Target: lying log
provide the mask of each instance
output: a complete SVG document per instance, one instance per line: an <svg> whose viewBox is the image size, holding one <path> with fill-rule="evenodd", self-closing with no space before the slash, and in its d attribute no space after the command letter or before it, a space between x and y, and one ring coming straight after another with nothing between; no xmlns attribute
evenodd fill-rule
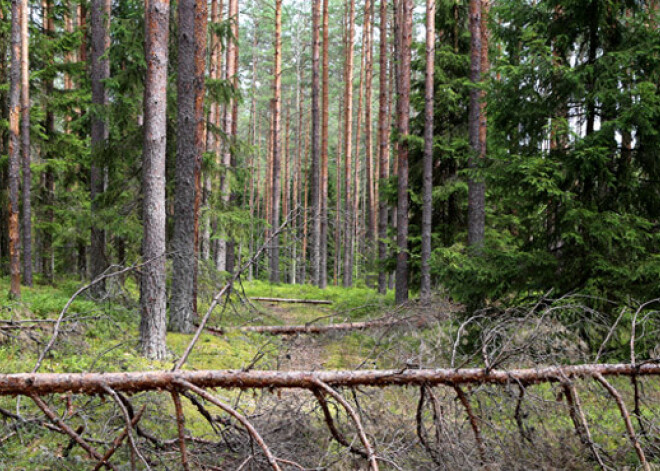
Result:
<svg viewBox="0 0 660 471"><path fill-rule="evenodd" d="M258 297L249 297L250 300L266 302L279 303L285 303L308 304L314 304L318 305L322 304L327 305L334 303L330 300L322 300L306 299L284 298Z"/></svg>
<svg viewBox="0 0 660 471"><path fill-rule="evenodd" d="M319 334L340 331L348 331L363 330L375 328L386 327L408 322L415 322L416 326L420 327L427 323L424 319L407 317L408 318L399 318L379 319L370 321L337 323L333 324L323 325L310 324L289 326L285 325L277 326L247 326L224 328L207 327L206 330L213 334L223 334L229 331L251 332L275 335L314 334Z"/></svg>
<svg viewBox="0 0 660 471"><path fill-rule="evenodd" d="M641 376L660 375L660 364L656 363L640 364L588 364L505 370L488 370L480 368L452 369L448 368L432 369L369 370L337 371L213 370L189 371L151 371L111 373L36 373L0 374L0 395L37 395L68 392L90 394L105 394L108 387L120 392L134 392L156 390L171 390L182 380L201 388L238 388L247 389L270 388L293 388L314 390L320 381L332 387L425 385L498 384L514 383L522 386L543 382L560 382L575 378L606 376Z"/></svg>

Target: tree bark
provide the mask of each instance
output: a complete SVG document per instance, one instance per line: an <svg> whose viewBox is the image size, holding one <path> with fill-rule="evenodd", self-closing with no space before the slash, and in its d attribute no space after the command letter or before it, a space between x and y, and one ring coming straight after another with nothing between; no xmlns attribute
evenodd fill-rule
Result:
<svg viewBox="0 0 660 471"><path fill-rule="evenodd" d="M272 197L271 217L270 222L271 228L275 228L279 226L280 216L280 156L281 152L280 139L281 89L281 27L282 21L281 14L282 0L275 0L275 28L273 94L273 137L272 148L273 146ZM270 255L270 282L275 283L280 283L279 258L280 249L279 244L280 238L278 234L271 240Z"/></svg>
<svg viewBox="0 0 660 471"><path fill-rule="evenodd" d="M108 94L103 81L110 77L110 63L106 53L110 46L110 36L109 29L110 25L111 5L110 0L92 0L90 13L91 33L91 76L93 112L91 118L91 138L92 156L90 170L90 190L92 219L90 253L90 267L92 280L98 277L107 269L106 248L106 234L100 219L100 205L99 198L103 195L106 185L106 167L103 162L105 148L109 135L109 129L103 114L108 104ZM94 288L94 292L100 296L105 290L105 283L97 283Z"/></svg>
<svg viewBox="0 0 660 471"><path fill-rule="evenodd" d="M33 286L32 263L32 248L31 199L31 150L30 127L30 100L29 87L30 83L29 70L29 36L28 32L29 18L29 4L27 0L22 0L21 13L21 142L23 178L22 199L23 203L22 214L22 225L23 267L23 281L26 286Z"/></svg>
<svg viewBox="0 0 660 471"><path fill-rule="evenodd" d="M372 12L374 8L373 2L369 1L365 4L365 20L368 24L368 31L365 44L365 154L365 171L366 175L365 208L367 222L366 227L366 237L368 261L370 264L373 260L373 256L376 243L377 225L376 227L377 211L375 204L374 179L374 162L372 148L372 94L373 72L373 37L374 21ZM368 2L370 11L366 11Z"/></svg>
<svg viewBox="0 0 660 471"><path fill-rule="evenodd" d="M9 296L16 298L20 298L20 279L21 275L20 256L19 211L19 195L20 163L21 157L19 135L20 107L20 95L21 75L20 71L21 51L21 0L11 0L11 53L9 95L9 156L8 171L9 189L8 208L9 230L9 250L11 279Z"/></svg>
<svg viewBox="0 0 660 471"><path fill-rule="evenodd" d="M387 40L388 36L387 27L388 18L387 11L387 0L381 0L380 7L380 46L379 97L379 114L378 118L379 140L379 175L381 186L385 186L386 182L389 177L389 116L390 112L389 103L388 74L388 47ZM378 292L384 295L387 291L387 272L384 266L387 256L387 231L389 215L387 200L378 194L379 202L379 225L378 230L379 234L378 249L379 257Z"/></svg>
<svg viewBox="0 0 660 471"><path fill-rule="evenodd" d="M155 359L164 359L166 355L166 309L165 226L166 217L165 204L166 125L168 44L170 0L147 0L145 16L145 53L147 64L147 72L145 84L145 100L144 145L142 174L143 184L143 236L142 251L143 261L147 264L142 268L141 285L141 305L140 348L143 355Z"/></svg>
<svg viewBox="0 0 660 471"><path fill-rule="evenodd" d="M422 228L421 268L420 298L422 302L427 303L431 301L431 278L430 273L432 214L433 160L433 137L434 115L434 65L435 43L435 0L426 0L426 67L425 90L425 119L424 142L423 177L422 197L423 201Z"/></svg>
<svg viewBox="0 0 660 471"><path fill-rule="evenodd" d="M344 171L345 193L345 199L344 216L345 222L343 260L343 287L350 287L352 284L353 267L352 258L353 210L353 204L351 188L353 186L352 181L352 126L353 122L352 118L353 108L353 62L355 10L354 0L348 0L348 26L346 54L345 87L345 108L344 131L344 150L345 166Z"/></svg>
<svg viewBox="0 0 660 471"><path fill-rule="evenodd" d="M396 290L395 297L396 303L400 304L408 300L408 173L408 146L407 137L409 130L410 85L411 63L411 52L413 0L401 0L402 6L400 24L401 33L400 56L400 84L398 108L398 196L397 219L397 245Z"/></svg>
<svg viewBox="0 0 660 471"><path fill-rule="evenodd" d="M477 158L481 157L480 118L481 113L480 104L481 93L477 86L481 80L481 51L482 47L481 24L481 0L470 0L469 28L471 37L470 62L470 80L473 84L470 95L468 122L469 142L472 153L468 163L469 168L474 171L479 167ZM468 245L478 250L483 245L485 226L485 185L480 177L472 175L468 180Z"/></svg>

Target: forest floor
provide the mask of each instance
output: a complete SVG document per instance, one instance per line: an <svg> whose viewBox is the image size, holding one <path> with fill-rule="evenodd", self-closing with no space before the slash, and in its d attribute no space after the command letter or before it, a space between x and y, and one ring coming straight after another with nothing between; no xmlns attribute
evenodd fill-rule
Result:
<svg viewBox="0 0 660 471"><path fill-rule="evenodd" d="M208 327L223 328L223 333L204 332L193 350L185 369L233 369L296 370L449 367L459 342L455 342L460 307L441 297L427 308L413 302L405 308L394 308L392 292L383 297L367 287L318 289L307 285L271 285L257 281L238 286L230 302L215 310ZM380 455L386 460L383 469L476 469L481 467L476 445L462 407L451 388L434 388L433 407L419 411L419 391L413 388L371 388L352 391L350 398L359 411ZM475 406L483 415L483 439L488 445L488 457L502 469L594 469L588 453L575 435L569 416L555 386L537 385L524 404L516 402L517 390L483 386L475 390ZM122 283L108 284L110 296L100 301L80 296L68 311L59 340L38 371L42 372L91 372L169 370L191 340L191 335L168 333L169 362L150 362L137 355L139 313L135 280L129 277ZM237 405L251 419L278 456L295 461L310 469L364 469L365 461L332 440L311 394L297 391L245 393L233 389L218 394ZM31 372L42 349L52 334L52 321L81 282L66 279L55 286L40 285L24 289L21 302L1 298L0 325L0 373ZM68 449L69 439L28 421L18 429L5 422L4 432L0 426L0 469L32 470L61 469L90 469L90 463L79 448ZM237 469L253 450L233 424L215 432L192 404L185 402L186 428L193 437L213 441L219 432L226 447L190 448L197 469ZM606 426L592 430L595 440L618 463L634 462L634 455L627 443L616 412L591 385L583 386L582 403L589 417L595 417ZM70 422L84 424L88 438L107 443L109 431L121 428L122 420L112 404L77 396ZM365 330L326 332L319 334L272 335L241 330L245 326L271 325L324 325L394 318L404 319L402 323ZM133 401L148 406L152 413L141 424L165 440L177 436L173 407L162 394L143 393ZM151 464L154 469L178 469L176 453L156 451L145 443L143 452L157 453ZM266 297L331 300L331 305L294 304L248 301L253 297ZM200 312L204 312L221 282L209 278L200 284ZM349 420L333 407L339 429L355 444L359 443ZM24 418L40 416L32 403L24 398L19 409ZM67 418L67 400L53 395L50 403ZM129 453L125 449L114 456L121 469L128 469ZM16 398L0 397L0 408L17 411ZM419 417L432 444L430 449L419 441ZM657 406L660 390L656 382L644 387ZM266 469L264 462L256 459L243 469ZM0 278L0 294L8 293L8 280Z"/></svg>

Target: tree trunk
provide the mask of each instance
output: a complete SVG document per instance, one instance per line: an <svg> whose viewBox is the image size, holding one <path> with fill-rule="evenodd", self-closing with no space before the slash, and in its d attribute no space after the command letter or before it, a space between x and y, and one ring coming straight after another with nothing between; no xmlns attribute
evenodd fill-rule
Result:
<svg viewBox="0 0 660 471"><path fill-rule="evenodd" d="M23 268L23 281L26 286L33 286L32 265L32 241L31 236L32 232L31 217L31 147L30 130L29 57L29 37L28 33L29 11L29 4L27 0L22 0L21 13L21 141L23 177L22 200L23 200L22 217Z"/></svg>
<svg viewBox="0 0 660 471"><path fill-rule="evenodd" d="M174 203L174 232L171 244L173 255L169 329L176 332L190 333L194 329L193 322L194 247L194 210L196 194L196 161L201 150L196 147L195 136L197 124L195 109L197 90L195 63L196 56L195 33L196 0L181 0L178 5L178 66L177 99L178 103L177 124L177 146Z"/></svg>
<svg viewBox="0 0 660 471"><path fill-rule="evenodd" d="M238 90L238 71L239 49L238 40L231 41L232 49L227 51L228 57L231 53L233 57L231 70L227 77L231 82L234 89ZM230 144L236 143L238 119L238 101L234 98L227 106L231 113L231 126L226 127L230 137ZM226 270L230 273L234 273L236 255L235 254L235 241L232 236L227 239L226 258ZM234 38L238 38L239 13L238 4L238 0L231 0L229 4L229 13L232 23L232 33ZM229 147L227 148L229 168L236 168L236 157ZM231 185L228 185L229 197L228 204L229 208L235 205L236 196L236 192L231 190Z"/></svg>
<svg viewBox="0 0 660 471"><path fill-rule="evenodd" d="M106 168L103 162L103 155L109 135L109 130L106 122L102 117L103 110L108 104L108 94L103 81L110 77L110 63L106 53L110 46L110 36L109 32L111 9L111 0L92 0L90 13L91 33L91 68L92 102L94 109L91 118L91 139L92 155L90 171L91 204L92 220L90 254L90 266L92 279L99 277L105 270L107 266L106 251L106 235L100 220L100 214L99 199L105 191ZM105 285L103 281L94 285L94 290L97 295L101 295L105 290Z"/></svg>
<svg viewBox="0 0 660 471"><path fill-rule="evenodd" d="M315 285L319 285L320 255L319 251L320 247L320 190L319 186L320 180L319 169L320 165L321 139L320 132L319 81L320 20L321 0L312 0L312 82L311 97L312 117L311 124L312 128L311 141L311 167L309 176L310 182L311 226L310 242L311 282Z"/></svg>
<svg viewBox="0 0 660 471"><path fill-rule="evenodd" d="M325 289L327 285L328 229L328 147L329 102L329 0L323 0L322 13L323 35L323 41L322 64L323 69L322 82L322 136L321 171L320 221L321 225L320 230L320 268L319 287Z"/></svg>
<svg viewBox="0 0 660 471"><path fill-rule="evenodd" d="M9 158L8 171L9 189L8 208L9 230L9 247L11 282L9 296L16 298L20 298L20 279L21 275L20 256L19 211L19 196L20 162L21 155L19 137L20 105L20 85L21 76L20 72L21 50L21 0L12 0L11 39L11 56L9 94Z"/></svg>
<svg viewBox="0 0 660 471"><path fill-rule="evenodd" d="M383 187L389 177L389 114L388 63L387 24L388 20L387 9L387 0L381 0L380 9L380 46L379 97L379 114L378 118L379 140L379 177ZM382 294L387 293L387 273L384 265L387 258L387 231L389 214L387 200L378 194L379 202L379 239L378 246L379 260L378 291Z"/></svg>
<svg viewBox="0 0 660 471"><path fill-rule="evenodd" d="M166 220L165 201L166 126L168 41L170 8L168 0L147 0L145 15L145 56L147 60L147 71L145 83L145 109L143 167L143 241L142 245L143 261L147 264L142 268L141 285L141 307L140 348L143 355L156 359L164 359L166 355L166 309L165 224Z"/></svg>
<svg viewBox="0 0 660 471"><path fill-rule="evenodd" d="M43 200L45 208L43 216L46 224L54 224L55 186L54 170L48 161L52 158L50 146L47 146L44 156L46 164L43 176ZM42 268L43 278L49 283L53 283L54 275L54 269L53 265L54 257L52 245L53 239L52 231L45 229L42 235ZM55 32L53 13L53 4L51 0L43 1L43 22L46 36L52 38ZM55 119L53 107L46 104L45 128L48 144L52 144L55 136ZM44 85L44 92L46 96L52 96L54 90L53 79L47 79ZM86 50L84 40L80 50L81 57L80 61L84 63L86 59ZM82 31L86 31L84 10L81 6L81 14L80 18ZM53 58L48 58L52 62Z"/></svg>
<svg viewBox="0 0 660 471"><path fill-rule="evenodd" d="M433 157L433 136L434 114L434 65L435 43L435 0L427 0L426 5L426 67L425 90L425 119L424 142L423 177L422 197L423 201L422 228L421 266L421 276L420 297L422 302L427 303L431 301L431 280L430 271L432 216Z"/></svg>
<svg viewBox="0 0 660 471"><path fill-rule="evenodd" d="M281 14L282 0L275 0L275 35L273 87L274 91L273 108L273 140L272 144L273 148L272 199L271 218L270 223L273 230L279 226L280 222L280 156L281 152L280 139L281 90ZM273 283L279 283L280 279L279 264L279 236L277 235L271 240L270 255L270 281Z"/></svg>
<svg viewBox="0 0 660 471"><path fill-rule="evenodd" d="M374 7L373 3L369 2L369 12L365 11L365 21L368 22L368 33L366 37L365 50L365 157L366 189L365 193L366 232L367 255L369 264L373 261L373 255L376 244L376 223L377 211L374 203L375 199L374 184L374 165L372 149L372 118L371 114L372 108L373 59L373 35L374 23L372 11Z"/></svg>
<svg viewBox="0 0 660 471"><path fill-rule="evenodd" d="M470 77L473 87L470 91L470 97L468 121L469 142L472 152L468 163L470 170L475 171L479 167L477 158L481 157L480 124L480 100L481 94L477 86L481 79L481 51L482 47L481 26L481 0L470 0L469 26L471 38L470 63ZM478 250L483 244L485 225L485 186L480 176L472 175L468 181L468 245Z"/></svg>
<svg viewBox="0 0 660 471"><path fill-rule="evenodd" d="M352 184L352 132L353 92L353 66L354 32L355 15L354 0L348 0L348 26L346 56L345 87L345 109L344 132L344 140L345 166L344 170L345 192L345 221L343 275L343 286L348 287L352 285L352 276L353 272L352 253L353 215L354 210L351 190Z"/></svg>
<svg viewBox="0 0 660 471"><path fill-rule="evenodd" d="M402 6L401 11L402 15L399 23L401 31L400 58L400 96L398 106L398 131L399 135L398 150L398 197L397 220L397 244L396 291L395 295L396 303L400 304L408 300L408 187L408 146L407 137L409 130L410 82L413 0L401 0Z"/></svg>

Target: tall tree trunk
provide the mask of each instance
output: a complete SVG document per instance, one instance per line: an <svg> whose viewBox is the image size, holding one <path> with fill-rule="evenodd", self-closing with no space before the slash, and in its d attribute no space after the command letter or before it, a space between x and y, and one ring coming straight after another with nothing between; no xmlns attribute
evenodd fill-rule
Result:
<svg viewBox="0 0 660 471"><path fill-rule="evenodd" d="M413 0L401 0L402 6L401 11L402 15L399 23L401 32L400 57L400 97L398 105L398 131L399 135L398 150L398 197L397 220L397 245L396 290L395 297L397 305L408 301L408 181L408 146L407 137L409 130L410 85L411 63L411 52Z"/></svg>
<svg viewBox="0 0 660 471"><path fill-rule="evenodd" d="M468 165L472 172L479 168L478 159L481 155L480 128L480 100L481 94L477 86L481 79L481 51L482 47L481 24L481 0L470 0L469 26L471 38L470 61L470 80L473 86L470 92L470 97L468 121L469 142L472 152ZM485 227L485 185L480 177L472 175L468 181L468 245L479 250L483 243Z"/></svg>
<svg viewBox="0 0 660 471"><path fill-rule="evenodd" d="M210 213L211 203L211 198L213 190L213 179L211 171L206 171L204 177L203 204L205 209L205 213L203 225L203 233L201 243L201 259L206 261L210 258L211 250L211 217ZM210 128L216 124L216 118L219 111L219 104L214 100L209 107L207 122L210 126L207 125L206 138L206 152L212 154L216 154L216 131ZM220 42L218 36L212 29L209 36L209 78L216 81L219 77L218 68L218 51L220 47ZM210 17L212 25L216 25L219 21L220 16L219 9L218 0L211 0L211 8Z"/></svg>
<svg viewBox="0 0 660 471"><path fill-rule="evenodd" d="M46 162L43 178L43 200L45 208L43 216L46 224L54 224L55 187L54 168L49 162L52 157L52 149L55 138L55 118L52 105L47 102L46 107L45 128L48 141L44 155ZM53 238L51 230L44 230L42 236L42 271L44 279L51 284L54 279L54 269ZM52 38L55 32L53 12L53 4L51 0L44 0L43 4L43 22L46 36ZM47 79L44 85L44 92L46 96L52 96L54 92L53 79ZM80 49L81 60L84 64L86 56L86 44L84 39ZM85 10L81 7L81 31L86 31L85 18ZM49 58L51 65L53 59Z"/></svg>
<svg viewBox="0 0 660 471"><path fill-rule="evenodd" d="M366 188L365 192L366 234L367 261L371 264L376 242L376 225L377 211L374 202L375 198L374 185L374 165L372 149L372 94L373 72L373 27L374 25L373 14L374 3L369 2L369 12L365 12L365 21L368 21L368 32L365 44L365 154L365 158Z"/></svg>
<svg viewBox="0 0 660 471"><path fill-rule="evenodd" d="M9 191L8 205L10 270L11 274L10 297L20 298L20 278L21 274L20 257L19 206L20 156L19 128L20 114L20 82L21 76L20 71L21 49L21 0L12 0L11 39L11 54L9 100L9 162L8 169Z"/></svg>
<svg viewBox="0 0 660 471"><path fill-rule="evenodd" d="M91 206L92 218L90 256L90 266L92 280L96 278L104 272L107 266L106 251L106 235L100 220L100 214L99 199L105 191L106 168L103 162L103 155L109 135L108 127L103 116L104 110L108 103L108 94L103 81L110 77L110 63L106 53L110 46L110 36L109 32L111 9L111 0L92 0L90 13L91 33L91 68L92 102L94 109L91 118L91 136L92 156L90 172ZM94 290L98 296L105 291L105 284L101 282L94 285Z"/></svg>
<svg viewBox="0 0 660 471"><path fill-rule="evenodd" d="M147 0L145 15L145 55L147 62L147 71L145 83L145 99L144 144L142 173L143 183L143 236L142 251L143 261L147 264L142 268L141 285L141 305L140 348L143 355L156 359L164 359L166 355L166 309L165 224L166 220L165 199L166 125L168 42L170 8L168 0Z"/></svg>
<svg viewBox="0 0 660 471"><path fill-rule="evenodd" d="M352 255L353 213L354 210L351 190L352 184L352 126L353 122L352 118L353 106L353 66L354 34L355 13L354 0L348 0L348 26L346 54L345 89L345 109L344 132L344 148L345 166L344 170L345 192L345 221L343 273L343 286L348 287L352 285L352 278L353 270Z"/></svg>
<svg viewBox="0 0 660 471"><path fill-rule="evenodd" d="M311 167L309 176L310 180L311 228L310 255L312 284L319 285L320 255L319 251L320 247L320 190L319 186L320 180L319 169L320 165L321 139L320 133L321 129L319 99L319 80L320 20L321 0L312 0L312 80L311 97L312 117L311 124L312 128L311 143Z"/></svg>
<svg viewBox="0 0 660 471"><path fill-rule="evenodd" d="M28 33L29 11L29 4L27 0L22 0L21 13L21 141L23 177L22 200L23 200L22 217L23 269L23 281L26 286L33 286L32 265L32 241L31 236L32 232L31 217L31 151L30 128L29 59L29 37Z"/></svg>
<svg viewBox="0 0 660 471"><path fill-rule="evenodd" d="M179 28L178 80L177 152L174 211L175 211L174 232L172 240L173 258L172 291L170 303L170 316L169 329L176 332L190 333L194 329L195 301L196 242L199 201L199 178L201 166L201 159L204 148L203 135L203 113L204 79L206 49L205 45L206 31L206 0L181 0L178 7ZM203 25L199 24L200 18L204 18Z"/></svg>
<svg viewBox="0 0 660 471"><path fill-rule="evenodd" d="M422 199L423 203L422 226L421 269L420 297L422 302L427 303L431 301L431 288L430 265L431 250L432 208L433 156L434 95L434 65L435 43L435 0L426 0L426 66L425 89L425 119L424 142L423 177Z"/></svg>
<svg viewBox="0 0 660 471"><path fill-rule="evenodd" d="M232 47L231 51L227 50L228 56L231 52L233 56L231 74L226 78L231 81L233 87L237 90L239 86L238 79L239 48L238 39L231 41ZM234 144L236 141L238 125L238 100L234 99L231 102L231 127L226 127L230 137L230 143ZM230 273L234 272L236 256L235 251L236 244L234 238L230 237L227 241L226 266L226 270ZM229 6L229 13L232 23L232 34L234 38L238 38L239 15L238 0L231 0ZM237 197L236 192L231 190L231 185L229 185L229 207L235 206L235 201ZM235 154L228 149L229 155L229 168L236 168L237 163Z"/></svg>
<svg viewBox="0 0 660 471"><path fill-rule="evenodd" d="M271 227L274 231L280 224L280 156L281 152L280 139L281 89L281 14L282 0L275 0L275 35L273 88L274 93L273 106L273 148L272 199ZM273 283L279 283L280 279L279 264L279 235L272 238L270 250L270 281Z"/></svg>
<svg viewBox="0 0 660 471"><path fill-rule="evenodd" d="M322 131L321 170L320 223L320 266L319 287L323 289L327 287L327 267L328 245L328 141L329 103L329 0L323 0L322 13L323 35L323 41L322 64L323 69L322 76Z"/></svg>
<svg viewBox="0 0 660 471"><path fill-rule="evenodd" d="M388 63L387 24L388 20L387 9L387 0L381 0L380 9L380 46L379 97L379 114L378 118L379 140L379 177L383 187L389 177L389 114ZM378 292L382 294L387 293L387 273L384 265L387 258L387 247L388 207L387 200L379 194L379 225L378 229L379 235L378 249L379 259Z"/></svg>

